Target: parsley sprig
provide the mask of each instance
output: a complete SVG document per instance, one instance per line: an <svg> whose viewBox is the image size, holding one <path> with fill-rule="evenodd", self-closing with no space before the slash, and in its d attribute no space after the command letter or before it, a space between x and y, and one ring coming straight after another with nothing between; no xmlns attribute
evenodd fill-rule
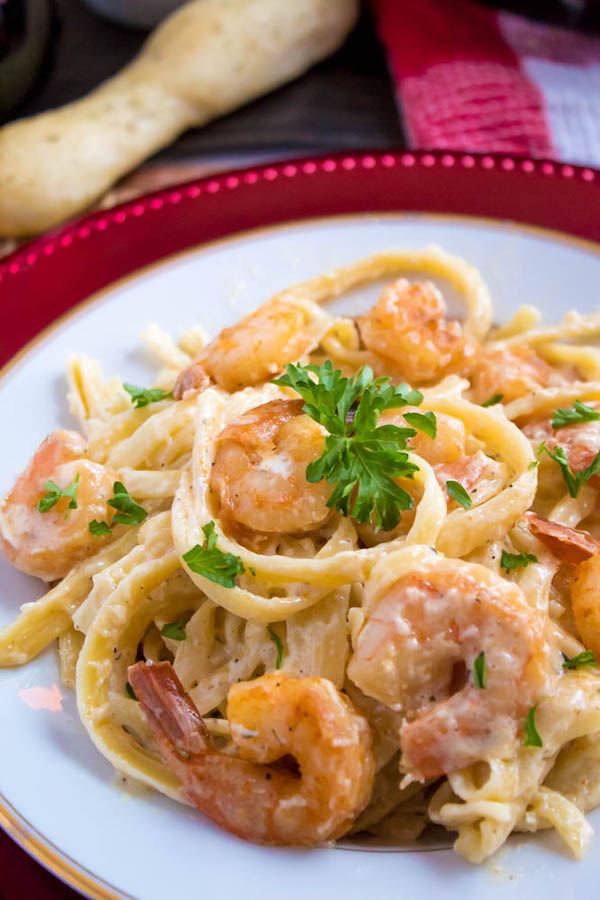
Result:
<svg viewBox="0 0 600 900"><path fill-rule="evenodd" d="M172 399L173 395L172 391L168 392L160 388L145 389L141 387L128 383L123 383L124 390L130 395L135 409L146 406L152 403L161 401L165 399Z"/></svg>
<svg viewBox="0 0 600 900"><path fill-rule="evenodd" d="M543 442L538 449L538 455L544 452L559 465L564 480L570 496L574 498L577 497L581 489L587 482L592 477L600 471L600 451L595 457L591 464L584 469L575 473L571 470L565 450L562 446L557 445L553 451L546 446L546 442Z"/></svg>
<svg viewBox="0 0 600 900"><path fill-rule="evenodd" d="M505 569L507 572L519 568L524 568L533 563L537 563L538 559L535 555L527 553L521 553L515 554L502 550L501 561L501 567Z"/></svg>
<svg viewBox="0 0 600 900"><path fill-rule="evenodd" d="M335 487L326 505L337 509L343 516L352 516L359 522L373 521L377 528L391 530L399 523L401 510L412 509L412 496L393 480L400 477L411 478L418 467L408 460L406 441L416 434L415 430L390 424L377 427L377 420L383 411L408 405L420 405L423 395L404 384L392 385L389 378L374 378L371 368L365 365L354 377L347 378L328 360L321 366L288 364L284 375L273 382L278 385L292 388L305 400L303 411L328 431L323 454L306 468L308 482L315 483L324 479ZM434 422L428 416L426 428L431 431Z"/></svg>
<svg viewBox="0 0 600 900"><path fill-rule="evenodd" d="M54 481L50 480L44 484L43 488L47 493L38 501L37 508L40 513L46 513L56 505L60 499L64 497L69 499L69 503L66 510L65 519L68 518L70 510L77 508L76 493L80 475L77 473L73 481L64 489L60 489Z"/></svg>
<svg viewBox="0 0 600 900"><path fill-rule="evenodd" d="M235 576L244 573L244 565L239 557L230 553L224 553L216 547L215 523L211 521L201 529L205 536L204 546L197 544L183 555L183 559L193 572L227 588L235 588Z"/></svg>
<svg viewBox="0 0 600 900"><path fill-rule="evenodd" d="M558 408L554 413L552 421L552 429L557 430L567 426L584 422L600 420L600 412L576 399L573 406L569 408Z"/></svg>

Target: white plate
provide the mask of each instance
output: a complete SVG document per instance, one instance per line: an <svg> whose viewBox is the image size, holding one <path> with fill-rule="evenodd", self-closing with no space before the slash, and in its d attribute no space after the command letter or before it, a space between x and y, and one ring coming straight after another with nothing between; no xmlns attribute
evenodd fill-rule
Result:
<svg viewBox="0 0 600 900"><path fill-rule="evenodd" d="M489 863L475 868L447 850L390 852L338 849L295 850L259 848L231 837L189 809L152 793L133 795L119 788L112 768L95 750L77 717L73 697L60 684L53 649L24 668L0 671L0 821L53 871L94 897L133 897L148 900L188 897L230 896L252 900L265 897L292 900L344 896L345 900L375 896L380 900L399 897L494 898L543 896L545 900L595 894L591 884L600 882L600 843L595 844L584 863L575 864L554 834L515 838ZM278 227L217 243L160 265L104 292L101 298L78 311L37 344L0 382L0 421L4 422L0 487L4 493L44 435L59 424L71 425L64 398L64 362L70 353L81 350L99 359L108 375L117 373L130 382L149 385L153 370L138 341L139 330L151 320L176 333L199 320L214 334L284 286L378 250L436 243L478 265L493 290L497 319L506 320L522 302L537 304L551 321L575 305L584 312L596 310L600 277L600 248L553 234L506 224L464 218L407 216L355 216ZM16 572L2 559L0 563L0 625L9 621L22 603L42 594L39 583ZM376 294L368 288L335 305L354 313ZM36 708L36 688L43 688L55 708ZM600 815L590 819L600 827Z"/></svg>

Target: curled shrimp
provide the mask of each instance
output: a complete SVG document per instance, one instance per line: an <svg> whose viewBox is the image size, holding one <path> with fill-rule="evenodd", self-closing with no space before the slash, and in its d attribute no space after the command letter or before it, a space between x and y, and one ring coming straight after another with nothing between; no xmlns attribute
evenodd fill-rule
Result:
<svg viewBox="0 0 600 900"><path fill-rule="evenodd" d="M358 322L360 334L365 346L385 363L386 372L392 372L414 384L436 381L449 373L467 373L475 361L478 345L476 340L465 332L458 321L446 319L446 305L438 289L430 282L412 284L405 279L400 279L384 289L379 300L366 315L359 318Z"/></svg>
<svg viewBox="0 0 600 900"><path fill-rule="evenodd" d="M273 673L231 686L228 697L228 714L232 740L240 756L227 755L214 749L201 716L183 688L170 663L151 665L138 663L129 669L129 679L163 756L182 783L184 798L217 824L244 839L265 844L291 844L310 845L340 837L367 803L373 787L374 765L368 722L326 678L292 678ZM291 756L299 766L299 774L276 762Z"/></svg>
<svg viewBox="0 0 600 900"><path fill-rule="evenodd" d="M209 344L201 358L180 373L174 389L174 397L181 397L187 390L201 390L206 387L210 378L217 386L231 392L268 381L284 368L286 363L294 362L311 349L316 341L311 327L311 309L307 306L275 299L264 304L231 327L225 328L214 341Z"/></svg>
<svg viewBox="0 0 600 900"><path fill-rule="evenodd" d="M505 580L483 566L445 558L428 548L416 547L400 551L376 566L367 589L364 623L353 639L353 654L347 669L349 677L364 693L404 713L406 719L400 731L403 770L417 780L441 776L497 753L509 751L529 709L546 691L552 672L542 616L530 607L518 586ZM474 664L478 657L485 659L486 687L476 687Z"/></svg>
<svg viewBox="0 0 600 900"><path fill-rule="evenodd" d="M517 347L487 347L485 352L480 355L472 372L472 400L477 403L484 403L494 395L501 394L503 402L507 403L544 387L560 386L569 383L569 378L559 369L550 365L530 348L525 346Z"/></svg>
<svg viewBox="0 0 600 900"><path fill-rule="evenodd" d="M102 546L110 536L92 536L89 531L89 522L94 519L110 521L112 513L106 502L111 498L115 475L102 465L82 458L86 446L84 438L75 432L60 429L51 433L42 443L4 500L0 513L0 532L4 554L13 565L28 574L50 581L63 577L74 565ZM45 493L44 485L51 479L63 491L78 476L76 495L77 508L69 509L69 499L63 497L48 512L40 512L36 506Z"/></svg>
<svg viewBox="0 0 600 900"><path fill-rule="evenodd" d="M310 531L322 524L331 514L326 504L332 488L324 482L310 484L306 479L306 466L318 457L323 450L324 432L320 426L302 412L303 400L274 400L250 410L225 428L219 436L211 479L211 488L218 498L220 514L227 526L234 530L240 525L254 532L265 533L290 533Z"/></svg>

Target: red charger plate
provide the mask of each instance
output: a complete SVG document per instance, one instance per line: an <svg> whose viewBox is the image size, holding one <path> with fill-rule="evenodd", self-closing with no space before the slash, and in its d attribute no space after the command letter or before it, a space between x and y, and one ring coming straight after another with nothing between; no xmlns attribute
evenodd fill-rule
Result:
<svg viewBox="0 0 600 900"><path fill-rule="evenodd" d="M111 209L90 214L19 249L0 264L0 365L6 362L36 334L76 304L104 286L156 260L198 244L247 229L303 218L348 213L395 211L439 212L505 219L555 229L592 240L600 240L600 171L548 161L516 158L505 155L458 154L446 152L387 152L346 154L281 162L198 180L154 193Z"/></svg>
<svg viewBox="0 0 600 900"><path fill-rule="evenodd" d="M71 308L106 285L164 257L220 237L253 228L311 217L382 211L417 211L468 215L508 220L561 231L574 236L600 242L600 170L549 161L518 158L507 155L401 151L393 152L343 154L281 162L197 180L156 192L106 211L89 214L22 247L0 263L0 364L5 364L33 338ZM76 898L76 894L35 863L5 835L0 835L0 900Z"/></svg>

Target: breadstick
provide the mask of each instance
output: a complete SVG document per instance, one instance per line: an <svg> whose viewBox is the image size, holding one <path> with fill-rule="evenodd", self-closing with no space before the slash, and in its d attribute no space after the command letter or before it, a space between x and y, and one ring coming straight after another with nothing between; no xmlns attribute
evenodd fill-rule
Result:
<svg viewBox="0 0 600 900"><path fill-rule="evenodd" d="M4 126L0 131L0 236L36 234L51 227L89 206L119 178L191 126L199 126L293 79L338 47L356 20L360 0L194 0L175 12L153 33L132 63L89 95L62 108Z"/></svg>

